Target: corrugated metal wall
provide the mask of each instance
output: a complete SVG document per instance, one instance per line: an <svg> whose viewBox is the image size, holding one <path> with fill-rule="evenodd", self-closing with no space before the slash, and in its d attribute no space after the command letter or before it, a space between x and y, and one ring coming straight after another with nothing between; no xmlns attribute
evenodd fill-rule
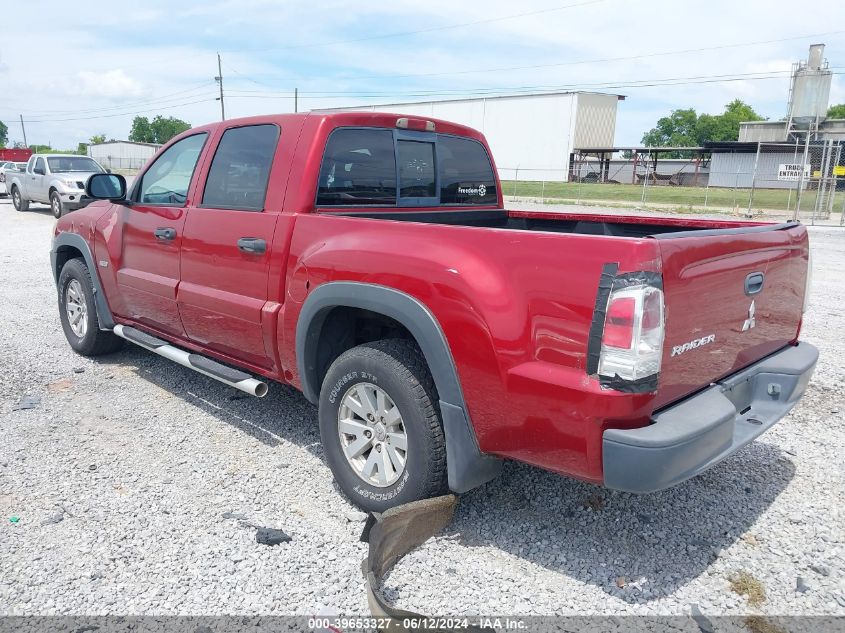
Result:
<svg viewBox="0 0 845 633"><path fill-rule="evenodd" d="M104 167L116 169L140 169L150 157L154 155L158 148L158 146L119 142L92 145L88 146L88 155L94 159Z"/></svg>
<svg viewBox="0 0 845 633"><path fill-rule="evenodd" d="M746 188L751 187L753 182L756 188L768 188L787 189L796 187L796 183L789 181L779 181L777 177L779 165L800 162L802 157L800 151L797 160L794 152L784 152L772 153L762 152L759 157L756 179L754 177L755 153L714 153L711 158L709 184L713 187L735 187Z"/></svg>
<svg viewBox="0 0 845 633"><path fill-rule="evenodd" d="M603 148L612 147L614 143L618 98L614 95L579 93L577 97L577 105L576 122L573 146L579 148Z"/></svg>
<svg viewBox="0 0 845 633"><path fill-rule="evenodd" d="M387 104L372 106L334 108L320 111L342 111L355 110L389 112L445 119L478 129L487 137L502 179L562 181L567 179L570 155L574 147L587 146L613 146L618 98L614 95L583 93L561 93L412 103Z"/></svg>

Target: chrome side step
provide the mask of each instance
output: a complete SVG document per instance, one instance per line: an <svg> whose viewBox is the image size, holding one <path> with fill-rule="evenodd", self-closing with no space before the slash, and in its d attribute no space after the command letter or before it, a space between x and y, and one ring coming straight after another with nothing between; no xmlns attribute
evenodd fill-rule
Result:
<svg viewBox="0 0 845 633"><path fill-rule="evenodd" d="M265 396L268 391L268 385L264 382L256 379L244 372L224 365L204 356L188 352L172 345L163 340L132 327L119 324L113 328L114 334L176 363L224 383L241 391L260 398Z"/></svg>

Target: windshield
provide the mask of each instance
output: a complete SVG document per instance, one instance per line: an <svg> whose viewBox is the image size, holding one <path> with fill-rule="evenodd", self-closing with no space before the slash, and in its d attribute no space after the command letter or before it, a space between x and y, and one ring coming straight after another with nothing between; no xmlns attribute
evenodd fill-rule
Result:
<svg viewBox="0 0 845 633"><path fill-rule="evenodd" d="M51 173L80 172L89 172L102 173L103 169L92 159L84 156L74 157L65 156L63 157L48 157L47 160Z"/></svg>

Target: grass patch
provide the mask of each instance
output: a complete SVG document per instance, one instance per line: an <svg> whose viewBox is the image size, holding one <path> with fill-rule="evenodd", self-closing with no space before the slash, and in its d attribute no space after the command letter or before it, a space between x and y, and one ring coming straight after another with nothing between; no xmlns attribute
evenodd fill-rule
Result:
<svg viewBox="0 0 845 633"><path fill-rule="evenodd" d="M639 203L643 201L643 187L639 185L605 183L554 182L505 180L501 182L504 196L532 197L550 200L584 201L595 200L632 202ZM645 203L671 204L681 207L714 207L747 209L751 192L747 189L664 186L648 186L645 193ZM796 203L796 192L782 189L758 189L754 191L752 209L794 210ZM811 212L815 204L817 192L813 190L805 190L802 194L802 213ZM835 195L834 209L839 210L845 200L845 192L839 191Z"/></svg>
<svg viewBox="0 0 845 633"><path fill-rule="evenodd" d="M766 599L766 594L763 584L757 579L749 573L745 571L741 571L729 579L731 590L737 594L745 596L749 605L753 607L759 607Z"/></svg>
<svg viewBox="0 0 845 633"><path fill-rule="evenodd" d="M744 626L753 633L788 633L787 630L777 624L766 618L761 616L749 616L743 619Z"/></svg>

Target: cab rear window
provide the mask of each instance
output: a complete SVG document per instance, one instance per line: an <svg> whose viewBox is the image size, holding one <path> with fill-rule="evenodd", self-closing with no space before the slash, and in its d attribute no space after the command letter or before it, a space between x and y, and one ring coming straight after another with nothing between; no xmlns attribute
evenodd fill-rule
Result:
<svg viewBox="0 0 845 633"><path fill-rule="evenodd" d="M323 157L319 177L316 200L318 207L347 206L400 206L404 207L442 205L496 205L497 199L496 181L488 154L481 143L468 138L432 133L411 133L380 128L339 128L330 135Z"/></svg>

